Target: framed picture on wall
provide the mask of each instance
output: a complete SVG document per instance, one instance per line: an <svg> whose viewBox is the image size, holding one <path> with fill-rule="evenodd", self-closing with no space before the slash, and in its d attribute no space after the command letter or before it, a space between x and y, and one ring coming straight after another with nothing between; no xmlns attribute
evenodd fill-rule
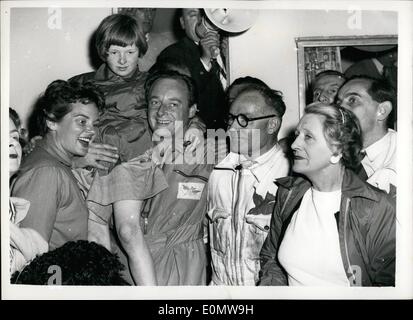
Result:
<svg viewBox="0 0 413 320"><path fill-rule="evenodd" d="M311 84L317 74L326 70L336 70L345 73L354 64L363 60L370 59L374 59L385 53L397 51L397 46L398 40L397 35L378 35L374 36L342 36L320 37L301 37L295 39L297 49L298 69L299 101L299 116L302 116L306 105L312 102ZM374 75L377 77L381 75Z"/></svg>
<svg viewBox="0 0 413 320"><path fill-rule="evenodd" d="M342 71L340 53L339 47L335 46L329 47L311 47L307 48L304 52L305 66L305 73L306 87L308 87L312 82L317 74L323 71L328 70L333 70Z"/></svg>

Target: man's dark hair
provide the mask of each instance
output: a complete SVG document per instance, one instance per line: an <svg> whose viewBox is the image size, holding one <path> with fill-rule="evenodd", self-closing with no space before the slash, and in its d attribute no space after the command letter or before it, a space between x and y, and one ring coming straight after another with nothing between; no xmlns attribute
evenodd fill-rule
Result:
<svg viewBox="0 0 413 320"><path fill-rule="evenodd" d="M257 78L249 76L244 76L246 77L242 77L235 79L227 89L226 92L226 98L228 109L230 105L240 93L244 91L249 85L261 86L269 88L268 87L268 85L263 81Z"/></svg>
<svg viewBox="0 0 413 320"><path fill-rule="evenodd" d="M186 86L188 90L188 106L192 106L198 102L198 93L197 89L196 84L192 78L188 76L173 70L160 70L151 74L150 74L145 83L145 91L146 99L148 99L151 90L156 81L163 79L172 79L182 81Z"/></svg>
<svg viewBox="0 0 413 320"><path fill-rule="evenodd" d="M117 255L113 254L102 246L94 242L89 242L85 240L69 242L58 248L38 256L29 264L20 271L15 272L12 276L11 281L12 284L21 284L48 285L51 278L56 273L56 268L60 268L61 273L61 283L53 283L60 285L94 285L98 286L117 285L129 285L123 278L121 274L124 268ZM57 282L60 280L55 278Z"/></svg>
<svg viewBox="0 0 413 320"><path fill-rule="evenodd" d="M283 95L281 91L271 89L267 86L253 84L247 86L240 92L238 96L246 92L257 92L264 98L266 105L273 109L274 113L278 116L281 120L286 110L285 104L283 100Z"/></svg>
<svg viewBox="0 0 413 320"><path fill-rule="evenodd" d="M397 108L397 94L395 90L388 81L381 79L376 78L365 75L356 75L349 78L343 85L351 81L360 79L365 81L369 83L369 88L368 86L367 92L371 97L375 101L380 103L388 101L392 104L392 110L387 119L387 125L391 126L396 118Z"/></svg>
<svg viewBox="0 0 413 320"><path fill-rule="evenodd" d="M243 85L243 84L247 85L251 84L260 85L266 87L268 87L268 85L263 81L257 78L249 76L244 76L246 77L240 77L234 80L228 88L229 91L233 86L239 85Z"/></svg>

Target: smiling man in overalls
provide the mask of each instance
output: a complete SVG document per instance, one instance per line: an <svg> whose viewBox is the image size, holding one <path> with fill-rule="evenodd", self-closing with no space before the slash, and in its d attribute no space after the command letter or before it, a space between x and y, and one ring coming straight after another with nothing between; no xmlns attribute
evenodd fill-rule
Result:
<svg viewBox="0 0 413 320"><path fill-rule="evenodd" d="M195 84L191 78L174 71L161 71L150 76L145 85L146 96L148 104L148 121L152 131L153 148L144 155L114 168L111 174L101 179L103 187L94 184L95 189L91 191L89 199L101 205L113 205L116 231L120 243L126 254L133 281L136 285L206 285L207 260L204 239L204 229L206 218L206 186L214 163L206 164L205 149L201 143L194 152L189 152L183 138L191 118L195 117L197 96Z"/></svg>

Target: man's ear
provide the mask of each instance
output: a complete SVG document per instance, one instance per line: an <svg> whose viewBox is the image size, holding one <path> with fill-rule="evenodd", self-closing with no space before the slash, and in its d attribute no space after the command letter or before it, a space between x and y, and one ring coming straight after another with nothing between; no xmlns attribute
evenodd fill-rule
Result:
<svg viewBox="0 0 413 320"><path fill-rule="evenodd" d="M180 18L180 24L182 29L185 29L185 22L182 16Z"/></svg>
<svg viewBox="0 0 413 320"><path fill-rule="evenodd" d="M191 119L194 117L195 117L196 113L198 109L197 108L197 104L193 104L189 109L188 118Z"/></svg>
<svg viewBox="0 0 413 320"><path fill-rule="evenodd" d="M274 134L278 133L279 130L281 125L281 119L278 118L278 117L274 117L269 119L267 126L267 133L270 134Z"/></svg>
<svg viewBox="0 0 413 320"><path fill-rule="evenodd" d="M57 123L53 121L49 120L46 120L46 124L49 130L54 131L57 129Z"/></svg>
<svg viewBox="0 0 413 320"><path fill-rule="evenodd" d="M381 121L385 121L388 117L390 114L392 110L392 103L389 101L385 101L380 103L379 102L377 109L377 119Z"/></svg>

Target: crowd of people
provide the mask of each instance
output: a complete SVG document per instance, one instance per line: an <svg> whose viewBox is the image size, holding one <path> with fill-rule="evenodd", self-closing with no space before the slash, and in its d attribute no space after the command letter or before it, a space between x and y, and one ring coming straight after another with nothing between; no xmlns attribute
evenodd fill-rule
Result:
<svg viewBox="0 0 413 320"><path fill-rule="evenodd" d="M103 62L97 71L50 83L36 106L37 132L29 147L21 145L25 141L17 114L10 108L9 166L10 170L10 269L13 283L26 284L113 285L188 285L395 286L395 262L396 132L391 126L397 105L395 88L385 80L361 74L349 78L334 69L317 74L312 86L313 102L308 105L295 130L293 141L278 138L286 107L281 91L275 90L259 79L249 76L236 79L227 87L223 52L215 49L221 45L219 32L213 29L201 37L195 30L202 17L202 9L186 8L180 11L180 22L185 34L182 39L158 52L154 64L141 71L139 64L147 51L154 10L138 9L107 16L96 31L96 49ZM48 264L60 266L62 279L57 282L50 281Z"/></svg>

